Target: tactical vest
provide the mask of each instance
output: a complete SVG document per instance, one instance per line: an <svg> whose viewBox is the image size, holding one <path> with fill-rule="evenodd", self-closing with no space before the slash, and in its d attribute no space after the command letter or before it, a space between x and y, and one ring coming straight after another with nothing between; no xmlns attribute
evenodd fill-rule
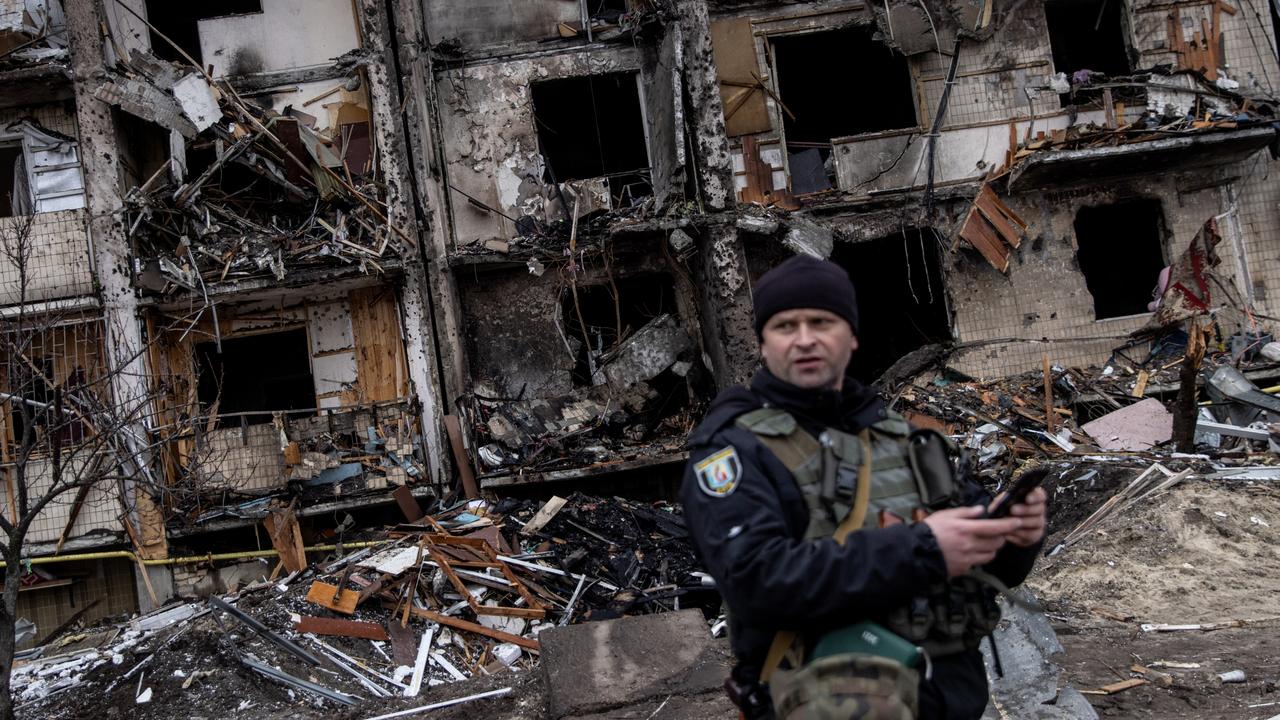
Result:
<svg viewBox="0 0 1280 720"><path fill-rule="evenodd" d="M734 423L757 437L792 473L809 509L809 524L804 538L811 540L828 538L852 509L865 446L859 436L827 427L815 440L787 411L767 406L739 416ZM934 658L975 648L981 638L994 630L1001 616L992 592L971 576L940 582L883 618L865 618L879 621L894 632L925 649ZM909 459L907 443L911 428L904 418L892 412L868 429L871 455L871 483L868 508L862 529L877 528L880 510L886 510L907 520L915 509L930 506L930 499L922 496L929 484L919 477Z"/></svg>

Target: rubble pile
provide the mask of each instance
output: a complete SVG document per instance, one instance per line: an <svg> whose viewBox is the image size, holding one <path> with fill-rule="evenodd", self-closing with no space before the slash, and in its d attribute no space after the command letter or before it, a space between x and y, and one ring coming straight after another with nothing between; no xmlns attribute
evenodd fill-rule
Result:
<svg viewBox="0 0 1280 720"><path fill-rule="evenodd" d="M208 283L266 275L282 281L289 273L316 267L352 267L366 273L384 273L394 254L413 241L387 221L385 191L372 162L368 120L334 123L324 130L316 117L295 108L285 114L244 101L230 85L138 52L133 55L127 76L113 76L98 88L97 96L168 127L177 137L171 144L182 151L124 197L125 224L143 265L139 278L148 290L164 294L180 289L199 295Z"/></svg>
<svg viewBox="0 0 1280 720"><path fill-rule="evenodd" d="M306 505L417 484L426 478L422 438L416 415L406 402L372 403L345 411L295 418L286 417L285 413L274 413L273 424L283 458L284 482L261 488L233 486L208 468L217 463L219 452L215 449L207 451L208 458L195 460L185 467L187 482L170 488L174 510L173 525L199 525L222 517L264 518L272 505L296 499Z"/></svg>
<svg viewBox="0 0 1280 720"><path fill-rule="evenodd" d="M704 394L698 388L703 379L696 348L686 328L671 314L665 312L602 353L589 354L593 364L592 385L569 395L521 400L487 398L475 392L462 406L479 446L478 455L487 475L506 474L515 470L537 472L609 462L621 462L682 452L685 438L701 416Z"/></svg>
<svg viewBox="0 0 1280 720"><path fill-rule="evenodd" d="M68 39L63 8L60 0L18 0L0 5L0 69L6 70L24 68L39 64L55 63L66 64L68 60Z"/></svg>
<svg viewBox="0 0 1280 720"><path fill-rule="evenodd" d="M575 495L545 502L507 500L494 507L478 499L371 534L364 549L315 562L306 558L291 511L276 512L266 525L281 560L273 575L225 596L175 605L120 625L79 632L25 653L13 672L20 717L82 717L92 706L149 718L233 710L237 717L331 716L335 709L358 706L362 717L438 699L434 687L533 667L537 662L540 632L556 625L677 609L697 606L714 618L720 601L699 570L675 507Z"/></svg>

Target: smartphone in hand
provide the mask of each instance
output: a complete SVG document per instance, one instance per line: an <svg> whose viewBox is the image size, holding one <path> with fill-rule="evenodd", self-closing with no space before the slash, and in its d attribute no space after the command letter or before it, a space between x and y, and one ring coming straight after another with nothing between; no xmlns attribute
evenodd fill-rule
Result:
<svg viewBox="0 0 1280 720"><path fill-rule="evenodd" d="M1002 518L1008 515L1012 506L1021 502L1037 487L1041 485L1049 473L1049 467L1038 467L1025 472L1014 481L1013 485L998 498L996 502L989 506L986 514L987 518L995 519Z"/></svg>

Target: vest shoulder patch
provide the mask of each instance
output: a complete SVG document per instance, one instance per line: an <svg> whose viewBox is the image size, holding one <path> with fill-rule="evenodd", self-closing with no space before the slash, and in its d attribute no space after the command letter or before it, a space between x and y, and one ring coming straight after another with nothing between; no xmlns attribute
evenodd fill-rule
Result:
<svg viewBox="0 0 1280 720"><path fill-rule="evenodd" d="M775 437L787 436L794 432L797 426L795 419L787 412L774 408L762 408L743 414L737 420L738 425L754 434Z"/></svg>
<svg viewBox="0 0 1280 720"><path fill-rule="evenodd" d="M721 498L729 496L736 490L742 475L742 466L734 446L728 446L693 464L693 468L696 475L699 488L710 497Z"/></svg>

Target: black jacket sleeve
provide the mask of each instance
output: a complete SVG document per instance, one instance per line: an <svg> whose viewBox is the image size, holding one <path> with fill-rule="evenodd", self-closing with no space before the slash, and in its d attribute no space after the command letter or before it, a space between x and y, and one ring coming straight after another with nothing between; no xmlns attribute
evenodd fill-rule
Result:
<svg viewBox="0 0 1280 720"><path fill-rule="evenodd" d="M807 631L848 623L852 617L879 615L907 601L915 590L945 578L945 564L932 533L922 524L852 532L843 547L830 538L804 540L809 513L794 479L781 463L746 431L731 427L716 434L706 445L692 449L682 489L686 521L702 561L716 581L736 620L761 629ZM730 492L716 493L707 488L694 469L699 461L730 446L737 455L741 472Z"/></svg>

